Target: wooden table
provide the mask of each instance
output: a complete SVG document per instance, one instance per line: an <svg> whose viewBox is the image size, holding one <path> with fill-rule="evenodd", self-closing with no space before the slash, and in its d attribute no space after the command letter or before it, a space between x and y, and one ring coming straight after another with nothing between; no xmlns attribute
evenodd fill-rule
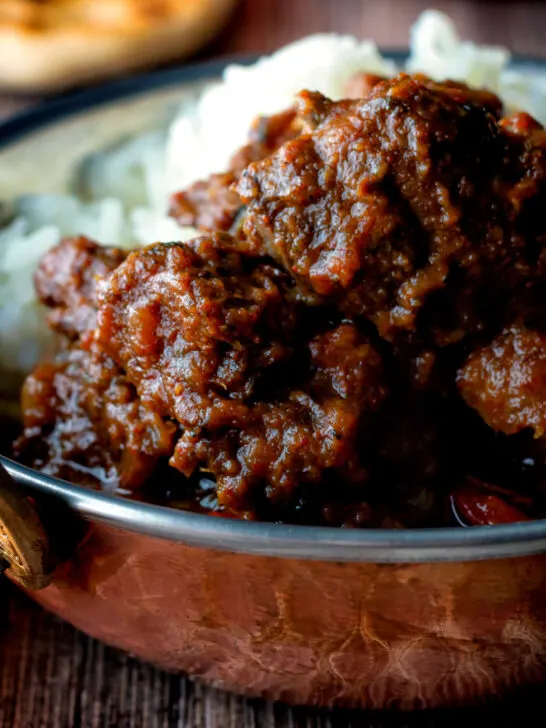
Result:
<svg viewBox="0 0 546 728"><path fill-rule="evenodd" d="M501 728L544 726L543 690L525 690L504 703L477 708L406 715L393 712L377 714L353 711L333 711L299 708L247 699L208 688L184 678L163 673L83 635L67 624L40 609L10 586L4 584L0 589L0 728Z"/></svg>
<svg viewBox="0 0 546 728"><path fill-rule="evenodd" d="M152 669L83 635L31 604L10 587L3 585L0 597L1 620L0 667L0 728L92 728L107 727L140 728L276 728L358 728L366 726L406 728L514 726L526 724L527 711L534 709L536 718L529 718L529 725L543 725L540 696L532 691L499 707L487 707L480 710L408 716L318 711L278 706L228 695ZM391 48L407 46L408 29L420 12L432 4L427 0L246 0L227 31L200 56L267 51L311 32L328 31L352 33L362 37L374 37L380 45ZM508 45L514 52L546 57L546 2L436 0L434 6L447 12L455 20L462 36L476 41ZM5 116L40 99L0 96L0 116Z"/></svg>

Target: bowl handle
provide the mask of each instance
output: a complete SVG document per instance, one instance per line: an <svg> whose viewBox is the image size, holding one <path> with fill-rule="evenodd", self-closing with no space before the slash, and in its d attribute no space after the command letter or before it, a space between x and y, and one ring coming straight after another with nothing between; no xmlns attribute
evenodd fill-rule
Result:
<svg viewBox="0 0 546 728"><path fill-rule="evenodd" d="M12 580L27 589L34 590L43 588L51 582L51 570L49 566L49 542L39 517L29 498L21 490L0 462L0 572L4 568Z"/></svg>

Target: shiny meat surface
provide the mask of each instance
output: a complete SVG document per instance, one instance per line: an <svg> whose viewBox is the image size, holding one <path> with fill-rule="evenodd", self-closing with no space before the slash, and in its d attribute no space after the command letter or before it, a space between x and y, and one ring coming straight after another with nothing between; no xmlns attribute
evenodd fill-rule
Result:
<svg viewBox="0 0 546 728"><path fill-rule="evenodd" d="M345 324L302 345L294 336L298 323L296 312L284 298L285 275L274 268L222 250L223 237L196 239L190 247L181 244L155 247L132 254L107 281L100 294L98 339L134 383L143 402L182 424L183 432L170 462L189 477L199 466L216 476L220 505L238 509L253 508L259 500L287 501L301 483L319 483L325 470L342 472L354 479L366 478L355 446L365 415L376 410L385 396L380 356L352 324Z"/></svg>
<svg viewBox="0 0 546 728"><path fill-rule="evenodd" d="M497 95L484 89L479 89L471 88L464 83L447 80L440 83L432 81L427 77L417 73L414 77L426 85L434 91L439 90L450 97L460 105L470 104L481 107L491 114L497 119L500 119L503 109L503 103Z"/></svg>
<svg viewBox="0 0 546 728"><path fill-rule="evenodd" d="M271 255L294 276L303 289L319 295L352 315L364 315L376 325L381 335L392 340L400 331L415 332L419 316L434 293L446 289L442 303L443 319L427 326L435 341L459 339L470 329L484 328L491 298L502 301L502 291L511 291L529 275L529 264L536 264L546 230L544 218L536 213L545 200L544 177L546 158L541 146L529 147L519 136L506 132L484 108L469 102L461 104L452 89L403 75L377 86L364 101L331 102L316 94L302 94L299 100L305 120L311 118L317 128L288 142L272 155L249 166L242 175L237 188L247 208L242 230L258 251Z"/></svg>
<svg viewBox="0 0 546 728"><path fill-rule="evenodd" d="M230 169L237 172L241 171L252 162L265 158L289 140L297 136L301 130L301 124L295 109L291 108L271 116L258 117L251 126L248 138L248 143L236 152L233 156L230 163Z"/></svg>
<svg viewBox="0 0 546 728"><path fill-rule="evenodd" d="M58 357L35 368L23 388L24 433L15 446L18 457L33 466L76 482L139 493L134 496L229 517L348 527L400 527L493 525L546 516L546 305L544 295L546 250L546 131L524 112L502 118L502 104L494 94L452 82L436 83L420 75L385 80L362 75L353 78L346 98L335 102L313 91L301 91L292 110L255 121L246 145L234 154L230 167L174 196L171 213L184 225L196 226L207 234L186 243L157 244L128 254L81 238L67 239L45 256L34 280L40 300L50 308L49 324L57 333Z"/></svg>
<svg viewBox="0 0 546 728"><path fill-rule="evenodd" d="M208 426L199 431L186 431L177 445L172 462L184 471L192 470L199 465L216 477L220 505L236 510L253 509L265 517L264 506L295 505L295 498L310 486L321 486L331 497L346 484L363 485L368 478L365 435L387 394L381 359L365 337L360 334L353 324L345 323L311 340L306 347L309 359L297 382L270 401L252 401L245 420L214 432ZM319 498L325 492L319 489Z"/></svg>
<svg viewBox="0 0 546 728"><path fill-rule="evenodd" d="M243 207L242 202L238 194L231 186L239 179L233 171L220 174L213 174L208 179L196 182L189 188L172 196L169 213L181 226L194 227L203 231L228 231L234 223L238 213Z"/></svg>
<svg viewBox="0 0 546 728"><path fill-rule="evenodd" d="M23 433L14 447L20 459L49 474L71 481L113 490L119 488L132 490L143 485L152 474L160 458L169 457L174 446L176 427L142 404L139 400L132 384L95 342L87 335L80 343L59 354L53 362L39 365L27 379L22 392Z"/></svg>
<svg viewBox="0 0 546 728"><path fill-rule="evenodd" d="M51 309L48 320L52 328L71 337L76 337L87 329L94 328L96 315L96 294L98 282L113 271L124 260L126 253L116 248L102 246L82 236L63 240L53 248L42 258L35 275L35 287L40 301Z"/></svg>
<svg viewBox="0 0 546 728"><path fill-rule="evenodd" d="M217 235L211 238L196 239L191 246L180 244L159 245L134 253L115 271L101 291L97 336L99 341L126 372L144 401L161 413L175 418L185 426L215 428L245 420L248 415L245 399L251 395L269 369L285 360L291 353L290 340L295 324L295 314L285 302L282 287L290 284L288 277L277 269L222 249L225 236Z"/></svg>
<svg viewBox="0 0 546 728"><path fill-rule="evenodd" d="M243 207L240 197L234 188L241 171L251 162L263 159L289 139L297 135L300 130L299 125L295 123L295 111L290 109L279 114L268 117L258 117L250 130L248 144L239 149L232 159L229 170L224 173L212 174L208 179L198 181L186 190L174 194L171 199L170 214L182 226L195 227L203 232L220 231L230 231Z"/></svg>
<svg viewBox="0 0 546 728"><path fill-rule="evenodd" d="M506 329L488 345L473 352L458 374L458 386L468 405L476 409L485 422L494 430L512 435L526 429L533 430L535 437L542 437L546 430L546 333L526 328L523 324L518 322Z"/></svg>

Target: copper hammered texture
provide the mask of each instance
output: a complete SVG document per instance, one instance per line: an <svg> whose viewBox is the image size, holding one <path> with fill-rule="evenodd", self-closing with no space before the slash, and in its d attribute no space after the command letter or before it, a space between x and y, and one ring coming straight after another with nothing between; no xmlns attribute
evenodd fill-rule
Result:
<svg viewBox="0 0 546 728"><path fill-rule="evenodd" d="M271 558L196 548L95 525L73 559L58 572L53 584L33 597L46 607L87 633L161 667L188 673L227 690L304 704L415 708L469 703L486 696L504 694L523 682L536 682L544 677L546 660L546 556L480 562L400 565L331 563Z"/></svg>

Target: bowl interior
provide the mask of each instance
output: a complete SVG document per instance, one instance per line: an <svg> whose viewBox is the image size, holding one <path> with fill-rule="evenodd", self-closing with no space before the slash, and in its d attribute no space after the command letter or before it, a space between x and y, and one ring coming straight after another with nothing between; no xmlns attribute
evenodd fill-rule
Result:
<svg viewBox="0 0 546 728"><path fill-rule="evenodd" d="M349 530L321 527L266 524L215 518L132 501L87 490L34 471L1 456L1 460L24 488L60 499L85 518L129 530L191 544L256 554L347 562L387 562L457 561L518 556L546 551L546 520L497 527L422 529L409 531ZM87 156L141 132L166 125L183 102L190 103L204 86L220 74L226 63L221 61L137 77L67 96L25 113L0 125L0 224L15 197L30 193L62 193L68 191L75 167ZM3 375L3 417L0 421L0 451L6 453L10 424L14 417L18 382ZM546 72L546 67L531 61L520 61L518 65L533 74Z"/></svg>

